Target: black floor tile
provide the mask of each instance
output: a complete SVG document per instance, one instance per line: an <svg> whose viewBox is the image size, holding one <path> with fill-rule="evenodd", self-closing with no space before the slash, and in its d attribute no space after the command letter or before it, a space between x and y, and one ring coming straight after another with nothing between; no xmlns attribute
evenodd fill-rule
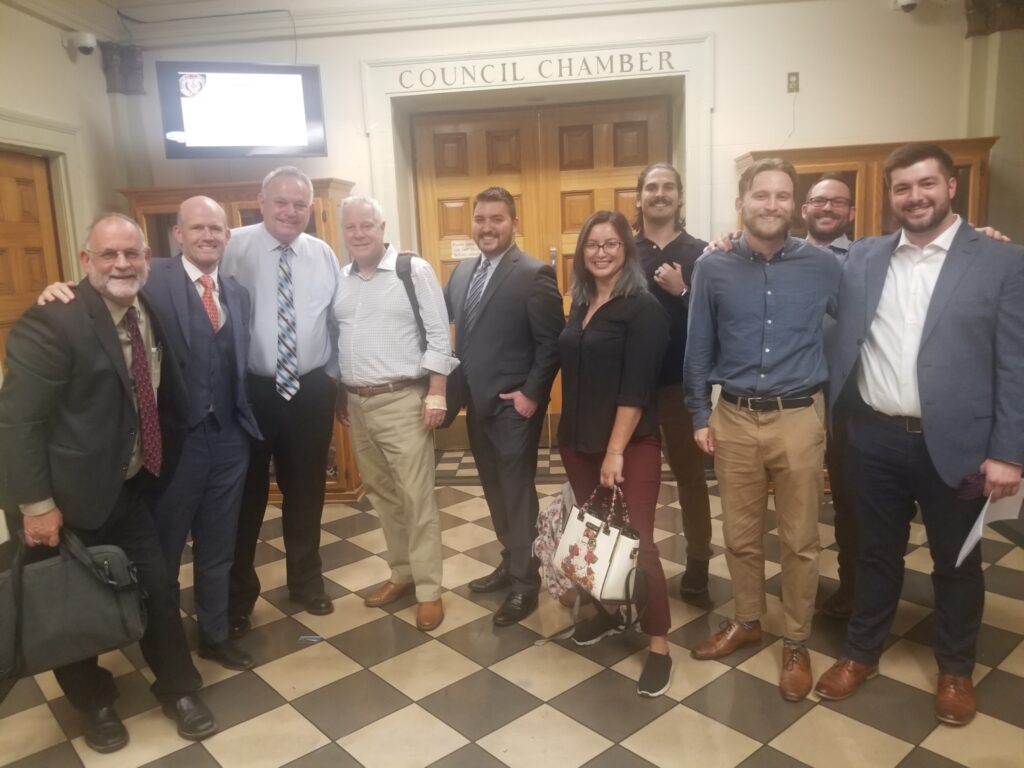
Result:
<svg viewBox="0 0 1024 768"><path fill-rule="evenodd" d="M320 546L319 550L323 573L362 560L372 554L367 551L347 541L343 540ZM347 518L338 522L344 522L354 518Z"/></svg>
<svg viewBox="0 0 1024 768"><path fill-rule="evenodd" d="M330 639L330 643L362 666L368 668L407 651L430 640L430 636L420 631L410 624L393 616L389 615L356 628Z"/></svg>
<svg viewBox="0 0 1024 768"><path fill-rule="evenodd" d="M489 670L483 669L417 702L424 709L456 730L471 741L475 741L526 714L542 704L541 700Z"/></svg>
<svg viewBox="0 0 1024 768"><path fill-rule="evenodd" d="M983 679L976 689L977 702L979 711L1024 729L1024 679L995 668Z"/></svg>
<svg viewBox="0 0 1024 768"><path fill-rule="evenodd" d="M374 515L363 513L349 516L323 524L322 528L341 538L348 538L380 528L380 520Z"/></svg>
<svg viewBox="0 0 1024 768"><path fill-rule="evenodd" d="M680 564L685 564L686 560L686 549L687 543L684 537L680 535L668 536L655 544L661 558Z"/></svg>
<svg viewBox="0 0 1024 768"><path fill-rule="evenodd" d="M463 518L447 513L442 510L439 514L440 527L443 532L450 529L471 523Z"/></svg>
<svg viewBox="0 0 1024 768"><path fill-rule="evenodd" d="M286 703L283 697L255 673L250 671L239 674L204 688L200 696L214 714L222 732L240 723L263 714Z"/></svg>
<svg viewBox="0 0 1024 768"><path fill-rule="evenodd" d="M219 764L201 744L196 743L157 760L145 764L144 768L218 768Z"/></svg>
<svg viewBox="0 0 1024 768"><path fill-rule="evenodd" d="M615 745L586 763L582 768L656 768L658 767L619 745Z"/></svg>
<svg viewBox="0 0 1024 768"><path fill-rule="evenodd" d="M283 518L280 516L276 518L264 521L261 526L259 538L262 541L266 541L279 538L283 536Z"/></svg>
<svg viewBox="0 0 1024 768"><path fill-rule="evenodd" d="M976 661L987 666L996 667L1014 650L1021 640L1021 636L1011 632L983 623L980 628L976 648ZM903 636L907 639L932 648L935 635L935 614L931 613Z"/></svg>
<svg viewBox="0 0 1024 768"><path fill-rule="evenodd" d="M668 483L662 482L660 486L658 500L658 505L667 505L679 500L679 495L677 487L675 483ZM680 510L674 509L677 515L681 514Z"/></svg>
<svg viewBox="0 0 1024 768"><path fill-rule="evenodd" d="M898 768L963 768L961 763L949 759L921 747L917 747L909 753L907 757L899 763Z"/></svg>
<svg viewBox="0 0 1024 768"><path fill-rule="evenodd" d="M806 764L769 746L766 744L737 766L737 768L800 768Z"/></svg>
<svg viewBox="0 0 1024 768"><path fill-rule="evenodd" d="M518 623L507 627L498 627L494 625L491 616L484 616L440 636L439 641L469 658L481 666L488 667L525 649L539 639L538 634Z"/></svg>
<svg viewBox="0 0 1024 768"><path fill-rule="evenodd" d="M289 616L301 612L306 609L301 603L291 600L288 586L283 586L263 592L260 596L276 608ZM349 594L349 590L334 582L329 579L323 579L324 592L330 600L334 600Z"/></svg>
<svg viewBox="0 0 1024 768"><path fill-rule="evenodd" d="M654 527L660 530L676 533L682 533L682 527L681 510L670 507L662 507L656 511L655 516Z"/></svg>
<svg viewBox="0 0 1024 768"><path fill-rule="evenodd" d="M676 702L664 696L653 698L640 698L636 692L636 682L616 672L606 669L549 701L549 705L614 742L620 742L675 706ZM675 672L680 673L678 667Z"/></svg>
<svg viewBox="0 0 1024 768"><path fill-rule="evenodd" d="M475 496L455 488L448 486L435 488L435 498L439 508L443 510L446 507L473 499Z"/></svg>
<svg viewBox="0 0 1024 768"><path fill-rule="evenodd" d="M64 742L11 763L3 763L9 768L82 768L83 764L70 742Z"/></svg>
<svg viewBox="0 0 1024 768"><path fill-rule="evenodd" d="M340 746L336 744L328 744L285 765L285 768L360 768L361 764Z"/></svg>
<svg viewBox="0 0 1024 768"><path fill-rule="evenodd" d="M509 589L504 589L492 592L484 593L473 592L467 583L456 588L452 591L464 598L492 612L496 611L502 604Z"/></svg>
<svg viewBox="0 0 1024 768"><path fill-rule="evenodd" d="M502 768L506 765L475 744L469 744L431 764L427 768Z"/></svg>
<svg viewBox="0 0 1024 768"><path fill-rule="evenodd" d="M806 642L806 647L837 659L844 655L844 651L847 633L847 624L845 620L831 618L819 612L813 616L811 633Z"/></svg>
<svg viewBox="0 0 1024 768"><path fill-rule="evenodd" d="M299 712L331 739L335 741L368 725L410 704L411 700L371 672L364 670L291 701L291 706Z"/></svg>
<svg viewBox="0 0 1024 768"><path fill-rule="evenodd" d="M0 703L0 719L36 706L45 703L45 697L33 678L28 676L17 681L9 693Z"/></svg>
<svg viewBox="0 0 1024 768"><path fill-rule="evenodd" d="M464 554L472 558L496 568L499 566L502 560L502 554L503 548L500 542L494 540L465 551ZM482 521L477 521L478 525Z"/></svg>
<svg viewBox="0 0 1024 768"><path fill-rule="evenodd" d="M1000 542L985 538L981 539L981 551L982 561L986 563L996 563L1013 549L1015 545L1005 542Z"/></svg>
<svg viewBox="0 0 1024 768"><path fill-rule="evenodd" d="M628 657L648 648L650 643L648 637L634 628L620 634L607 637L596 643L588 646L577 645L571 638L556 641L559 645L604 667L611 667ZM673 662L678 663L679 659Z"/></svg>
<svg viewBox="0 0 1024 768"><path fill-rule="evenodd" d="M301 639L310 635L312 631L289 616L252 629L237 642L253 656L257 666L273 661L306 646L306 642Z"/></svg>
<svg viewBox="0 0 1024 768"><path fill-rule="evenodd" d="M995 593L1019 600L1024 600L1024 574L1020 571L993 564L984 573L986 591Z"/></svg>
<svg viewBox="0 0 1024 768"><path fill-rule="evenodd" d="M683 700L682 704L763 743L768 742L813 708L814 704L810 701L790 702L784 700L777 685L773 685L739 670L734 669L721 676Z"/></svg>
<svg viewBox="0 0 1024 768"><path fill-rule="evenodd" d="M285 558L285 553L277 548L265 543L264 541L259 541L256 547L254 559L254 566L257 567L280 560Z"/></svg>
<svg viewBox="0 0 1024 768"><path fill-rule="evenodd" d="M853 696L841 701L823 701L822 705L883 732L913 744L918 744L939 725L934 714L934 696L930 694L887 677L881 675L864 683Z"/></svg>
<svg viewBox="0 0 1024 768"><path fill-rule="evenodd" d="M907 601L934 609L934 593L930 575L910 569L905 569L903 586L901 598Z"/></svg>

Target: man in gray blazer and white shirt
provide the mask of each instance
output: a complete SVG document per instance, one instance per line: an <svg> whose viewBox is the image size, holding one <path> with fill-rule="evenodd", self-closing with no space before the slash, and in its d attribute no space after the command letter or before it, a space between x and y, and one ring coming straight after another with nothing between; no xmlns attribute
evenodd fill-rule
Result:
<svg viewBox="0 0 1024 768"><path fill-rule="evenodd" d="M985 593L978 547L956 568L957 555L987 496L999 498L1018 491L1024 459L1024 248L984 238L951 211L957 184L952 158L939 147L927 144L909 144L894 151L884 166L892 210L902 229L890 235L857 241L846 262L839 295L837 337L830 364L833 415L840 408L847 412L847 466L850 501L858 521L860 540L854 603L844 656L820 678L816 690L824 699L844 699L875 673L900 595L910 522L919 505L932 558L936 624L935 651L939 675L934 711L940 721L957 726L971 721L977 708L971 679Z"/></svg>

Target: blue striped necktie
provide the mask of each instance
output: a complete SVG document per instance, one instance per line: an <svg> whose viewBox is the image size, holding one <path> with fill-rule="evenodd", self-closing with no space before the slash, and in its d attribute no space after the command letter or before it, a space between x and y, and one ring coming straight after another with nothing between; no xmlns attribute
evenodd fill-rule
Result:
<svg viewBox="0 0 1024 768"><path fill-rule="evenodd" d="M467 333L471 330L476 321L479 314L480 304L491 265L488 258L481 256L481 262L474 274L467 293L465 316L465 329Z"/></svg>
<svg viewBox="0 0 1024 768"><path fill-rule="evenodd" d="M297 354L296 318L291 265L292 250L290 245L281 245L280 250L278 277L278 289L277 302L278 310L277 363L275 375L276 390L284 400L291 400L299 390L299 378Z"/></svg>

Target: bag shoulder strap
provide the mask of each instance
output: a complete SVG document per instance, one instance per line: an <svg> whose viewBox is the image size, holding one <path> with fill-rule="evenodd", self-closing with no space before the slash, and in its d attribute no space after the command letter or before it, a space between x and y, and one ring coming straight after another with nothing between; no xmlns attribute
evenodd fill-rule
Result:
<svg viewBox="0 0 1024 768"><path fill-rule="evenodd" d="M417 254L412 252L404 251L398 254L396 262L396 273L403 284L411 306L419 333L421 351L427 350L426 332L411 275L411 258Z"/></svg>

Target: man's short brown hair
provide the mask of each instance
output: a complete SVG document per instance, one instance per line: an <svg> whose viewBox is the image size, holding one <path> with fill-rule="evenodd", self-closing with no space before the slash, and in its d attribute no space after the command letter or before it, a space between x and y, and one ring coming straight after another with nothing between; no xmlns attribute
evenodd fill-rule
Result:
<svg viewBox="0 0 1024 768"><path fill-rule="evenodd" d="M743 197L749 189L755 177L762 172L771 171L780 171L785 173L791 178L795 195L797 184L797 173L794 167L789 161L779 158L765 158L757 161L743 171L739 179L738 187L739 197Z"/></svg>
<svg viewBox="0 0 1024 768"><path fill-rule="evenodd" d="M517 213L515 200L511 193L503 187L494 186L486 189L477 194L474 199L474 209L480 202L501 202L506 204L509 210L510 218L514 220L517 219Z"/></svg>
<svg viewBox="0 0 1024 768"><path fill-rule="evenodd" d="M891 175L894 170L906 168L928 159L936 159L946 179L951 178L955 173L955 165L950 155L944 149L934 144L917 142L903 145L892 152L885 161L883 168L885 184L887 188L891 186Z"/></svg>

